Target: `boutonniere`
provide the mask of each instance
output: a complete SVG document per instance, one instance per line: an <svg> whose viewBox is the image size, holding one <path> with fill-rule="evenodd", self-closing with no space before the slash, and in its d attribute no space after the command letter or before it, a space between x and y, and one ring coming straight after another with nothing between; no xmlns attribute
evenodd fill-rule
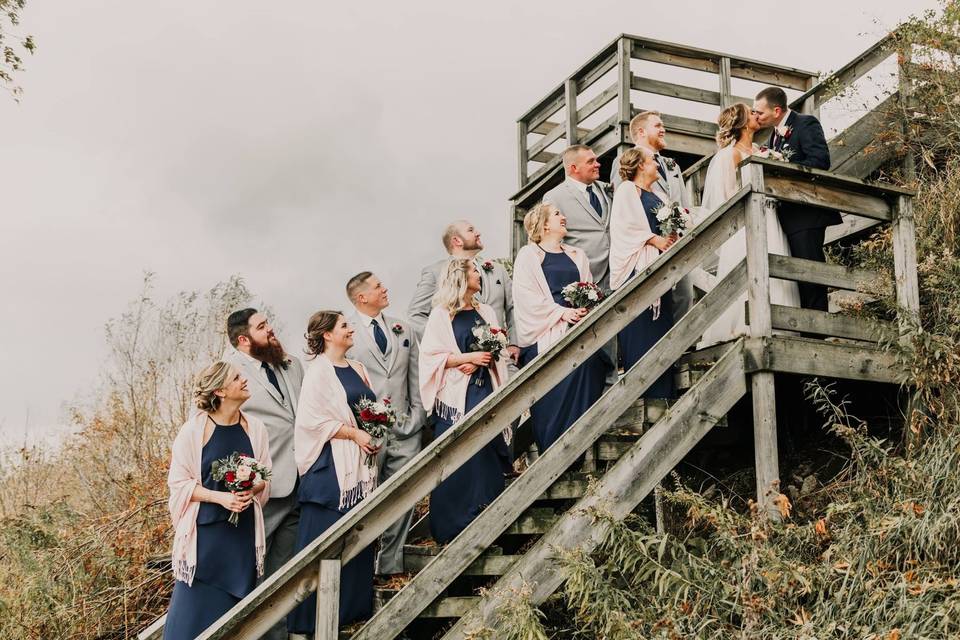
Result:
<svg viewBox="0 0 960 640"><path fill-rule="evenodd" d="M481 264L482 268L485 272L490 273L494 270L494 263L490 260L486 260Z"/></svg>
<svg viewBox="0 0 960 640"><path fill-rule="evenodd" d="M677 168L677 164L675 160L671 158L662 156L667 170L672 172Z"/></svg>
<svg viewBox="0 0 960 640"><path fill-rule="evenodd" d="M404 330L403 326L399 323L395 323L391 328L393 333L398 336L402 334Z"/></svg>
<svg viewBox="0 0 960 640"><path fill-rule="evenodd" d="M602 189L608 198L608 199L612 199L614 195L614 190L612 184L608 183L604 183Z"/></svg>
<svg viewBox="0 0 960 640"><path fill-rule="evenodd" d="M792 134L793 128L792 126L777 126L776 129L777 133L785 140L789 139Z"/></svg>

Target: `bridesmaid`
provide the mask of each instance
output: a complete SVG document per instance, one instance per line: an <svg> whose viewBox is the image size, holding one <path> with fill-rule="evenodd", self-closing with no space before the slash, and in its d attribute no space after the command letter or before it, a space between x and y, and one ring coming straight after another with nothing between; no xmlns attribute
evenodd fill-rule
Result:
<svg viewBox="0 0 960 640"><path fill-rule="evenodd" d="M301 510L296 552L300 551L321 535L375 488L376 474L365 462L365 457L379 451L371 445L371 435L357 428L353 408L362 397L376 401L376 394L371 389L366 371L361 363L346 358L345 354L354 342L354 330L339 311L318 311L311 316L305 336L308 354L313 357L305 374L296 415L294 439L295 456L300 474L298 496ZM342 567L340 583L339 625L371 616L373 596L374 551L371 545ZM315 592L288 615L288 629L291 634L313 635L315 629L316 597Z"/></svg>
<svg viewBox="0 0 960 640"><path fill-rule="evenodd" d="M570 307L561 294L563 287L574 282L593 282L588 260L582 249L561 243L567 232L565 216L552 204L539 204L526 214L524 221L529 243L520 249L515 260L513 279L514 310L518 332L517 341L521 349L519 366L525 365L556 342L587 313L587 309ZM610 364L602 350L589 358L531 407L534 435L539 451L543 452L573 424L602 394Z"/></svg>
<svg viewBox="0 0 960 640"><path fill-rule="evenodd" d="M424 408L435 414L435 432L438 437L450 429L478 404L507 381L507 354L505 350L497 361L489 352L471 351L470 344L475 341L471 330L480 322L498 327L496 315L491 307L474 301L481 285L480 275L470 260L452 259L448 264L433 302L434 306L426 324L420 346L419 369L420 388ZM439 543L446 543L458 535L504 488L503 465L509 462L508 437L505 432L504 437L498 436L446 479L430 495L430 525L433 538Z"/></svg>
<svg viewBox="0 0 960 640"><path fill-rule="evenodd" d="M615 291L631 277L651 264L678 239L675 234L665 237L661 235L656 213L664 204L650 189L658 177L658 164L652 151L642 147L635 147L625 152L621 158L620 175L624 181L615 192L610 225L611 241L610 262L611 286ZM628 370L673 326L672 293L667 291L658 301L644 311L619 334L619 338L624 369ZM674 394L673 372L668 370L642 396L646 398L672 398Z"/></svg>
<svg viewBox="0 0 960 640"><path fill-rule="evenodd" d="M236 604L252 590L263 571L265 542L262 508L269 496L269 482L260 482L249 491L233 493L211 477L211 464L236 452L256 459L268 469L271 465L267 430L259 419L241 412L240 407L250 396L246 381L234 367L218 361L201 372L194 387L195 402L200 411L182 426L174 442L168 480L170 491L169 507L175 532L172 555L175 584L164 629L164 640L192 640ZM227 522L232 511L240 515L236 526Z"/></svg>

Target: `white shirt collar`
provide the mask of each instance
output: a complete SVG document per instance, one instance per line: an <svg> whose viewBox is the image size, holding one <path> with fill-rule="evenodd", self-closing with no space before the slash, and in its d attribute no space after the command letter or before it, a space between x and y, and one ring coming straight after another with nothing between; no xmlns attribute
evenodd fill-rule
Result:
<svg viewBox="0 0 960 640"><path fill-rule="evenodd" d="M784 113L784 115L780 123L776 128L777 133L782 136L786 135L787 127L788 129L787 122L790 117L792 110L788 107Z"/></svg>
<svg viewBox="0 0 960 640"><path fill-rule="evenodd" d="M571 177L567 176L565 181L572 185L585 195L588 186L594 186L592 185L587 185ZM594 189L593 192L599 195L597 189Z"/></svg>
<svg viewBox="0 0 960 640"><path fill-rule="evenodd" d="M385 329L385 322L383 318L382 312L375 316L370 316L363 312L359 310L357 310L358 315L363 321L365 325L369 328L371 325L371 321L375 321L382 326L380 327Z"/></svg>

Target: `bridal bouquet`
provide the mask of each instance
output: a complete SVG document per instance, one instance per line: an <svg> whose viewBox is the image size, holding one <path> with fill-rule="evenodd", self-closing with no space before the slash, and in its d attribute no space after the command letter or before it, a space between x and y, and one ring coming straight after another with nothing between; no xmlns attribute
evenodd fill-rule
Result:
<svg viewBox="0 0 960 640"><path fill-rule="evenodd" d="M689 210L683 207L678 202L672 202L659 208L655 214L659 223L661 235L668 236L675 233L680 234L686 230L689 214Z"/></svg>
<svg viewBox="0 0 960 640"><path fill-rule="evenodd" d="M381 447L389 430L397 424L401 417L395 408L391 405L390 398L385 398L381 401L373 401L363 396L353 408L359 429L371 435L371 447ZM371 469L375 466L375 454L367 457L367 464Z"/></svg>
<svg viewBox="0 0 960 640"><path fill-rule="evenodd" d="M478 321L471 331L476 340L469 345L472 352L489 352L494 361L499 360L503 351L509 344L507 332L503 329L484 323ZM483 386L483 377L478 376L475 381L476 386Z"/></svg>
<svg viewBox="0 0 960 640"><path fill-rule="evenodd" d="M255 459L235 452L226 458L215 460L211 466L211 475L214 480L224 483L227 489L233 492L248 491L271 476L271 470L260 463ZM239 513L231 512L229 518L230 523L237 527L239 519Z"/></svg>
<svg viewBox="0 0 960 640"><path fill-rule="evenodd" d="M753 155L762 159L769 159L784 162L789 162L789 154L776 151L764 145L753 144L754 150Z"/></svg>
<svg viewBox="0 0 960 640"><path fill-rule="evenodd" d="M595 283L589 282L574 282L567 285L561 289L561 295L571 308L584 308L589 309L597 305L603 298L603 292Z"/></svg>

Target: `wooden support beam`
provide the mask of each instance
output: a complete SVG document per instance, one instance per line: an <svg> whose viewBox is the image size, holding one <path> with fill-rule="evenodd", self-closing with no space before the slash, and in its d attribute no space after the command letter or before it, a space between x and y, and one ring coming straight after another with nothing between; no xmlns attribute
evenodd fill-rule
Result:
<svg viewBox="0 0 960 640"><path fill-rule="evenodd" d="M578 132L577 127L578 123L577 116L577 91L576 82L572 79L568 78L564 83L565 91L565 134L568 146L578 143Z"/></svg>
<svg viewBox="0 0 960 640"><path fill-rule="evenodd" d="M767 211L766 198L761 194L765 191L764 167L747 164L742 167L742 183L751 185L754 191L751 195L746 208L746 256L748 279L748 302L751 313L750 336L755 338L771 336L772 331L772 316L769 291L769 260L768 256L766 215L777 215L773 209ZM757 372L750 376L753 413L757 499L760 509L772 519L779 519L779 513L774 500L779 493L779 475L776 421L775 382L773 373Z"/></svg>
<svg viewBox="0 0 960 640"><path fill-rule="evenodd" d="M853 291L864 291L881 295L890 295L894 292L892 285L884 275L875 271L818 262L799 258L770 254L769 259L770 277L799 282L808 282Z"/></svg>
<svg viewBox="0 0 960 640"><path fill-rule="evenodd" d="M568 133L567 128L564 124L559 124L543 137L531 146L527 152L529 157L535 158L548 147ZM556 154L550 154L552 157Z"/></svg>
<svg viewBox="0 0 960 640"><path fill-rule="evenodd" d="M815 92L809 91L818 84L816 78L811 77L807 81L806 89L808 94L802 104L800 111L805 114L816 116L819 120L820 114L820 110L817 96Z"/></svg>
<svg viewBox="0 0 960 640"><path fill-rule="evenodd" d="M556 481L621 415L632 410L638 396L656 380L699 338L719 312L744 290L746 282L746 266L742 262L710 293L687 314L646 354L518 478L422 571L354 636L353 640L391 640L416 618L424 605L435 598L538 498L565 499L582 495L586 481L578 485Z"/></svg>
<svg viewBox="0 0 960 640"><path fill-rule="evenodd" d="M727 353L692 389L682 396L666 415L648 432L561 518L559 522L514 564L509 571L482 597L478 607L471 610L443 636L444 640L464 640L481 627L495 627L500 605L511 597L514 589L524 586L531 588L531 602L537 606L558 588L565 578L563 570L555 560L556 549L580 549L588 553L597 545L603 534L594 521L592 511L600 508L621 520L635 508L713 426L746 392L741 340L737 340Z"/></svg>
<svg viewBox="0 0 960 640"><path fill-rule="evenodd" d="M895 353L878 347L830 342L817 339L781 336L745 341L746 372L776 372L894 384L902 384L907 380L908 370L899 362Z"/></svg>
<svg viewBox="0 0 960 640"><path fill-rule="evenodd" d="M316 623L314 640L339 640L339 610L341 563L339 559L333 559L322 559L319 564L317 597L316 602Z"/></svg>
<svg viewBox="0 0 960 640"><path fill-rule="evenodd" d="M901 196L897 202L892 229L892 239L894 259L894 269L897 300L900 311L900 321L901 331L905 333L918 323L920 311L916 248L916 235L912 199L908 196Z"/></svg>
<svg viewBox="0 0 960 640"><path fill-rule="evenodd" d="M734 102L731 89L731 61L729 57L723 56L719 62L719 104L722 110Z"/></svg>
<svg viewBox="0 0 960 640"><path fill-rule="evenodd" d="M528 168L529 156L527 150L528 129L525 122L518 121L517 126L518 156L518 188L522 188L527 183L528 173Z"/></svg>
<svg viewBox="0 0 960 640"><path fill-rule="evenodd" d="M800 181L790 177L771 176L766 179L764 193L780 200L837 211L842 211L882 221L891 221L892 211L890 203L881 196L846 191L841 188L816 182Z"/></svg>
<svg viewBox="0 0 960 640"><path fill-rule="evenodd" d="M618 59L615 48L611 48L614 49L601 61L591 68L585 71L581 71L573 75L577 83L577 88L579 92L583 92L617 66Z"/></svg>
<svg viewBox="0 0 960 640"><path fill-rule="evenodd" d="M696 88L670 82L634 76L631 83L632 89L641 92L667 96L685 100L714 105L719 105L721 96L719 92Z"/></svg>
<svg viewBox="0 0 960 640"><path fill-rule="evenodd" d="M621 37L618 42L617 64L618 78L618 110L617 115L619 123L628 124L632 117L631 97L630 93L633 75L631 69L632 43L629 38Z"/></svg>

